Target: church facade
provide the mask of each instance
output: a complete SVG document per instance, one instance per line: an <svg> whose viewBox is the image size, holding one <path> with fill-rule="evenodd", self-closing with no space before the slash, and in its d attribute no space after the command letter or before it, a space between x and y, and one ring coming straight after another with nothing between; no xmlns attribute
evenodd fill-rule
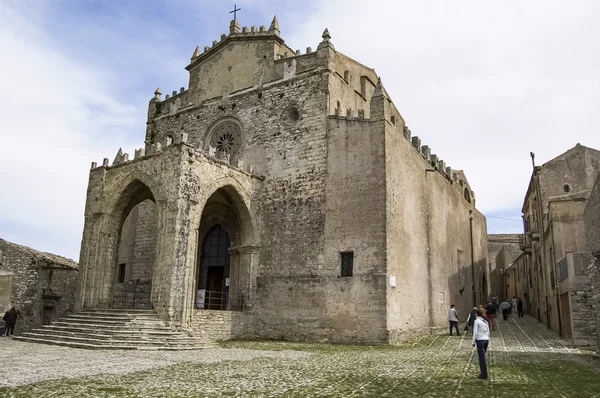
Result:
<svg viewBox="0 0 600 398"><path fill-rule="evenodd" d="M294 51L284 43L275 17L270 27L242 27L232 20L229 33L202 51L197 47L188 66L189 86L164 97L158 88L149 103L145 147L135 151L133 159L119 151L113 163L92 164L87 195L76 308L152 308L173 327L199 332L228 310L233 337L368 343L388 343L433 326L447 326L447 310L454 303L465 318L472 305L488 299L489 282L485 217L476 210L474 195L462 171L450 168L410 131L374 71L337 51L326 29L316 50Z"/></svg>

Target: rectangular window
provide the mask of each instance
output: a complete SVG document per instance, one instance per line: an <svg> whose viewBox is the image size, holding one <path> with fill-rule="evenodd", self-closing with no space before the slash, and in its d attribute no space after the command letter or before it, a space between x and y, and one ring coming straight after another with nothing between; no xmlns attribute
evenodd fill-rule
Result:
<svg viewBox="0 0 600 398"><path fill-rule="evenodd" d="M568 278L568 264L566 256L564 259L559 262L557 275L558 277L558 281L562 281Z"/></svg>
<svg viewBox="0 0 600 398"><path fill-rule="evenodd" d="M123 283L125 282L126 272L126 264L124 263L120 264L119 263L118 274L118 283Z"/></svg>
<svg viewBox="0 0 600 398"><path fill-rule="evenodd" d="M353 276L353 265L354 253L352 252L342 252L340 253L341 257L341 276L344 277L349 277Z"/></svg>

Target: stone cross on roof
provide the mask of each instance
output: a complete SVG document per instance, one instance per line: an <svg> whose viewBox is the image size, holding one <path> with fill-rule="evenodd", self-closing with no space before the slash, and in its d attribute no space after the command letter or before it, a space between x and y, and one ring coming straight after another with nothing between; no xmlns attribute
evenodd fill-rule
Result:
<svg viewBox="0 0 600 398"><path fill-rule="evenodd" d="M237 5L234 5L234 10L229 12L234 14L234 20L236 20L237 15L237 11L240 11L241 9L242 8L237 8Z"/></svg>

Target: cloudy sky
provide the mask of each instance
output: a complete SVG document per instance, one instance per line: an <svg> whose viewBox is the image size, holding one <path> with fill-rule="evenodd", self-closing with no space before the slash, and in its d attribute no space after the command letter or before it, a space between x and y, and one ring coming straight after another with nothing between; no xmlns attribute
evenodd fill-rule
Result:
<svg viewBox="0 0 600 398"><path fill-rule="evenodd" d="M329 28L336 49L375 69L413 132L451 167L464 170L475 193L478 207L488 218L489 233L520 232L520 209L531 171L530 151L534 151L539 165L579 143L600 149L600 135L595 118L600 108L600 1L512 0L497 2L474 0L370 0L237 0L241 25L268 25L277 13L283 38L293 48L317 47L324 27ZM186 66L196 45L204 46L228 32L231 5L220 0L0 0L0 238L78 259L89 162L113 158L120 146L130 153L143 145L147 102L158 85L165 93L188 85Z"/></svg>

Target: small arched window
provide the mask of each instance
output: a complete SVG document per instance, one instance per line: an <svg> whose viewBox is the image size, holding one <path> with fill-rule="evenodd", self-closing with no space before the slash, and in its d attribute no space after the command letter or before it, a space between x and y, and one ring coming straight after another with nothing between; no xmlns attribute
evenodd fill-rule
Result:
<svg viewBox="0 0 600 398"><path fill-rule="evenodd" d="M394 126L396 123L395 116L391 116L391 122Z"/></svg>
<svg viewBox="0 0 600 398"><path fill-rule="evenodd" d="M467 201L467 202L471 203L471 196L469 191L468 188L465 187L464 192L464 197Z"/></svg>
<svg viewBox="0 0 600 398"><path fill-rule="evenodd" d="M569 184L564 184L563 188L565 193L569 193L571 190L571 188Z"/></svg>

